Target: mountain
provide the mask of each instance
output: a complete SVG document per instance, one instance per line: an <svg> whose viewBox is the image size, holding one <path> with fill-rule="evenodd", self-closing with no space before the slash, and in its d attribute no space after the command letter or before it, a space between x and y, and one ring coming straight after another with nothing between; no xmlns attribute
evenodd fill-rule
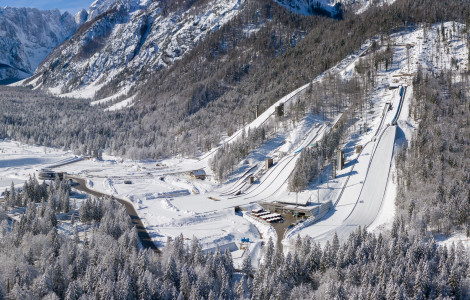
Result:
<svg viewBox="0 0 470 300"><path fill-rule="evenodd" d="M381 6L384 4L392 4L396 0L275 0L275 2L287 9L295 13L306 15L310 15L314 14L328 16L336 18L340 18L344 9L350 11L357 13L361 13L370 7Z"/></svg>
<svg viewBox="0 0 470 300"><path fill-rule="evenodd" d="M335 0L275 0L277 3L293 12L306 15L319 14L330 16L334 17L340 13L339 7L341 1Z"/></svg>
<svg viewBox="0 0 470 300"><path fill-rule="evenodd" d="M316 15L337 18L341 18L343 9L353 5L357 10L369 5L369 1L359 0L259 0L251 2L243 0L187 0L179 1L159 0L97 0L90 5L89 10L77 13L76 22L83 25L70 39L55 49L39 67L32 78L25 81L25 85L40 86L55 94L108 100L117 98L128 99L137 93L135 87L162 70L168 69L202 43L206 43L206 38L216 33L222 27L226 31L232 31L232 26L239 28L236 39L240 42L248 38L278 18L282 19L287 18L302 19L292 15L307 16ZM288 47L297 44L305 34L306 26L291 24L297 28L289 32L293 35L291 40L275 46L283 48L280 54ZM282 27L277 29L271 34L271 38L284 34ZM213 41L204 47L205 51L220 42ZM242 16L233 24L227 25L239 15ZM220 50L230 50L221 45Z"/></svg>
<svg viewBox="0 0 470 300"><path fill-rule="evenodd" d="M7 83L28 77L32 75L39 64L54 48L72 35L76 30L78 26L73 16L66 12L62 13L58 10L41 11L33 8L18 8L6 7L0 9L0 82Z"/></svg>
<svg viewBox="0 0 470 300"><path fill-rule="evenodd" d="M170 66L185 55L210 33L215 31L238 14L243 0L211 1L148 1L126 0L119 1L99 0L93 3L88 11L87 22L67 41L55 49L39 67L34 77L25 83L45 87L58 95L84 89L88 90L87 96L93 96L94 92L112 81L117 82L117 86L113 85L113 94L125 93L135 82L144 68L151 73Z"/></svg>

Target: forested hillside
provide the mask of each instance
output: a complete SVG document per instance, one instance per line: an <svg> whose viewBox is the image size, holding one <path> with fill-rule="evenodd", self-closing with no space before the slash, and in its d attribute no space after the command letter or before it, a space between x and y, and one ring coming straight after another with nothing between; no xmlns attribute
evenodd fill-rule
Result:
<svg viewBox="0 0 470 300"><path fill-rule="evenodd" d="M445 1L429 0L423 1L397 0L393 5L373 8L361 15L347 14L340 20L316 16L303 16L294 14L267 0L249 1L246 11L210 35L193 50L171 67L157 72L142 72L146 83L136 89L137 100L132 107L116 111L99 111L99 107L88 108L85 100L71 101L43 97L40 105L23 97L16 97L3 93L4 104L0 130L2 138L11 138L21 141L68 148L90 153L91 149L105 149L110 153L131 158L160 158L175 155L193 156L210 149L219 143L221 137L232 133L255 117L254 105L259 103L261 112L281 96L308 82L353 51L357 50L366 39L375 36L386 35L403 27L446 20L455 20L465 23L468 7L465 1ZM60 106L61 114L51 108ZM23 111L29 111L27 118Z"/></svg>
<svg viewBox="0 0 470 300"><path fill-rule="evenodd" d="M396 176L400 187L397 200L397 205L403 213L401 217L411 224L411 228L419 235L425 235L431 233L443 233L448 234L457 230L462 230L470 237L470 172L468 159L470 151L470 129L469 125L470 111L470 101L468 85L468 74L457 75L451 72L443 72L435 75L422 70L414 79L414 101L410 115L420 123L416 135L411 144L402 150L397 159L398 171Z"/></svg>

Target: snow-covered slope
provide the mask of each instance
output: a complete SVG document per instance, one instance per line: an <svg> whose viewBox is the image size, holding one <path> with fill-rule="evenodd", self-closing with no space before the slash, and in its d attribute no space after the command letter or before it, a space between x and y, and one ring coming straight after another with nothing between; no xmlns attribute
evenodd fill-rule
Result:
<svg viewBox="0 0 470 300"><path fill-rule="evenodd" d="M330 14L330 16L334 16L338 11L339 6L336 4L341 1L333 0L274 0L279 4L284 7L296 13L307 15L311 15L317 13Z"/></svg>
<svg viewBox="0 0 470 300"><path fill-rule="evenodd" d="M374 6L379 6L379 7L385 4L389 5L395 2L395 0L341 0L342 5L346 6L351 9L357 13L361 13L370 8Z"/></svg>
<svg viewBox="0 0 470 300"><path fill-rule="evenodd" d="M7 82L25 78L32 75L39 64L54 48L72 35L77 30L77 24L73 16L66 12L62 14L59 10L43 11L32 8L22 8L0 7L0 81Z"/></svg>
<svg viewBox="0 0 470 300"><path fill-rule="evenodd" d="M88 20L70 40L54 50L38 69L33 79L25 83L48 88L56 94L63 94L82 90L83 96L93 96L94 92L110 82L114 82L108 94L117 94L133 85L144 69L149 73L170 66L176 60L180 59L193 48L208 34L232 19L240 10L243 0L210 1L198 2L189 8L181 7L169 7L161 1L118 0L97 0L92 4L88 13ZM90 92L83 93L84 89Z"/></svg>
<svg viewBox="0 0 470 300"><path fill-rule="evenodd" d="M348 10L352 10L358 13L361 13L373 6L380 6L384 4L384 3L391 4L396 0L273 0L287 9L291 10L293 12L306 15L319 14L329 15L333 17L337 16L340 12L341 7L347 8Z"/></svg>
<svg viewBox="0 0 470 300"><path fill-rule="evenodd" d="M447 22L443 24L437 24L429 28L420 28L407 32L400 32L390 36L393 53L393 64L390 69L380 71L377 76L378 82L376 90L370 100L376 109L376 113L371 114L372 119L369 123L371 130L361 136L360 142L353 144L365 146L359 154L354 154L346 158L348 167L339 172L336 182L340 183L341 188L337 189L334 180L329 187L324 187L333 198L334 208L322 219L313 225L300 228L296 233L288 236L291 241L297 234L309 236L316 242L325 243L333 238L335 231L341 241L347 240L349 234L359 226L366 227L370 230L379 230L390 227L393 220L396 185L393 179L393 156L396 148L401 143L395 143L399 139L404 139L409 142L414 131L418 126L410 113L409 108L413 94L412 79L417 72L419 68L438 75L445 70L460 72L468 68L468 50L464 36L465 26L457 23ZM405 91L402 108L398 114L399 90L389 91L388 86L409 86ZM393 109L381 116L381 112L388 101ZM394 126L392 120L396 114L399 118ZM444 43L440 37L441 32L445 32ZM401 132L403 137L398 137L395 132ZM286 238L285 245L290 244ZM363 58L368 59L369 54ZM346 77L349 71L344 73Z"/></svg>

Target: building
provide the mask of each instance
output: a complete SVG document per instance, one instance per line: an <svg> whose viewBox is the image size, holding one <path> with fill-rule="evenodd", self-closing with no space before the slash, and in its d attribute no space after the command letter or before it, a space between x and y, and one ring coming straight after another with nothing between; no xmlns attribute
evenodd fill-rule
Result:
<svg viewBox="0 0 470 300"><path fill-rule="evenodd" d="M271 167L273 166L273 159L271 158L267 158L265 161L265 169L267 170Z"/></svg>
<svg viewBox="0 0 470 300"><path fill-rule="evenodd" d="M304 206L304 207L290 203L272 202L260 202L259 204L264 208L269 211L268 214L289 214L296 215L300 217L308 217L312 216L312 207Z"/></svg>
<svg viewBox="0 0 470 300"><path fill-rule="evenodd" d="M206 176L206 172L205 171L201 169L202 170L194 170L190 172L190 175L191 179L198 179L205 180Z"/></svg>
<svg viewBox="0 0 470 300"><path fill-rule="evenodd" d="M63 180L65 172L56 172L50 169L42 169L39 171L38 178L41 180L53 180L57 177L59 177L60 180Z"/></svg>

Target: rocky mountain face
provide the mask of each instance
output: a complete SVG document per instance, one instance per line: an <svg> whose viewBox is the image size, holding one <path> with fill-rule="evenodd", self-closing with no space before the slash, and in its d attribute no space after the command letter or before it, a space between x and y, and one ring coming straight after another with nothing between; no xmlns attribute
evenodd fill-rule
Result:
<svg viewBox="0 0 470 300"><path fill-rule="evenodd" d="M54 93L61 94L86 90L85 96L93 96L97 91L113 82L111 94L123 94L137 81L144 68L150 73L170 66L185 55L210 33L215 31L239 13L243 0L213 0L201 1L187 0L181 1L97 0L90 7L86 21L77 31L73 37L55 49L39 67L33 77L25 83L45 87Z"/></svg>
<svg viewBox="0 0 470 300"><path fill-rule="evenodd" d="M8 7L0 9L0 82L7 83L28 77L32 75L41 61L58 45L74 34L78 26L73 16L66 12L62 14L59 10L43 11L32 8L15 8Z"/></svg>
<svg viewBox="0 0 470 300"><path fill-rule="evenodd" d="M83 24L71 38L57 48L41 63L33 77L25 81L26 85L40 86L55 94L101 99L111 96L131 97L130 90L160 70L166 69L179 61L209 35L222 28L242 12L247 0L183 0L179 1L161 0L95 0L87 11L79 12L75 17L75 23ZM251 6L265 7L276 5L300 15L320 15L339 18L341 14L341 7L352 4L351 0L274 0L269 1L255 1ZM243 32L244 38L260 28L259 24L252 28L246 27ZM368 1L354 0L356 8L359 2L363 4ZM257 16L243 15L244 19Z"/></svg>

